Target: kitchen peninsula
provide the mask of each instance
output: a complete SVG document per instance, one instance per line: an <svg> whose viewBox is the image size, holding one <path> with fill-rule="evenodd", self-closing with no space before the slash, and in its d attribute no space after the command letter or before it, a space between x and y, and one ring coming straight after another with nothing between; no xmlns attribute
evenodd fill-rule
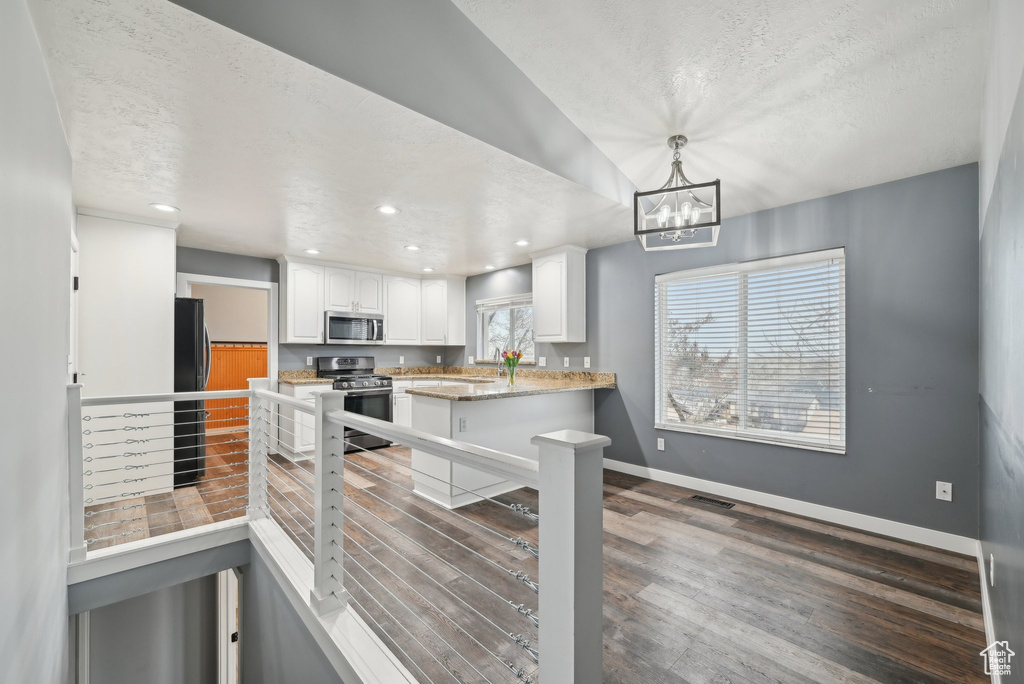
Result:
<svg viewBox="0 0 1024 684"><path fill-rule="evenodd" d="M487 375L478 368L445 368L441 373L413 376L443 378L451 384L429 387L415 387L405 390L412 399L412 427L436 436L453 439L536 459L538 450L529 442L535 435L565 429L594 432L594 389L615 389L615 373L518 370L515 388L508 386L506 377ZM449 508L454 508L475 502L482 496L491 496L518 488L519 485L414 449L412 453L413 476L416 493Z"/></svg>

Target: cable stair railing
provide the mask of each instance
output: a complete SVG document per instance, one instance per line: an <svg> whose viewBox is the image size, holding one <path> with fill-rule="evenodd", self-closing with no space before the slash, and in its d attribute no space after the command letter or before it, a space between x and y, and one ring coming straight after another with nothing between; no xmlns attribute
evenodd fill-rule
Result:
<svg viewBox="0 0 1024 684"><path fill-rule="evenodd" d="M572 431L536 436L537 458L526 458L435 436L345 411L343 391L317 394L315 404L269 391L267 379L250 381L250 390L204 394L210 399L235 399L230 405L199 414L194 421L173 420L182 401L197 401L196 393L81 399L78 386L70 387L69 445L71 449L71 565L144 547L160 539L181 538L242 520L255 546L258 537L298 576L309 572L307 608L326 624L343 614L357 619L388 653L406 681L517 683L601 681L602 660L602 453L608 438ZM522 486L498 495L457 485L414 464L413 449ZM200 426L216 433L214 455L200 468L177 468L178 478L201 474L190 487L174 487L175 439ZM433 480L455 490L473 503L450 509L416 492L416 482ZM394 446L369 450L346 436L346 428L386 439Z"/></svg>

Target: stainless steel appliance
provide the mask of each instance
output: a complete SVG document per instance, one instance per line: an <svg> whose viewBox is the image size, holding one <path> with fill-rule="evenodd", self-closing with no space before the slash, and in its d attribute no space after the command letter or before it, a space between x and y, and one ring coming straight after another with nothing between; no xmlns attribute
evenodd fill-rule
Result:
<svg viewBox="0 0 1024 684"><path fill-rule="evenodd" d="M209 381L211 366L211 344L204 317L204 303L202 299L188 298L176 298L174 320L174 392L196 392L205 390ZM205 427L206 414L204 401L176 401L174 405L174 438L173 445L174 475L174 487L180 487L192 484L205 473L206 440Z"/></svg>
<svg viewBox="0 0 1024 684"><path fill-rule="evenodd" d="M383 316L379 314L375 314L341 311L325 311L325 344L358 344L362 345L383 344L384 335Z"/></svg>
<svg viewBox="0 0 1024 684"><path fill-rule="evenodd" d="M332 389L348 391L345 399L345 410L351 412L389 422L393 420L392 407L392 380L390 376L374 373L374 357L317 357L317 376L321 378L330 378L334 380ZM391 442L356 429L345 428L345 452L390 446Z"/></svg>

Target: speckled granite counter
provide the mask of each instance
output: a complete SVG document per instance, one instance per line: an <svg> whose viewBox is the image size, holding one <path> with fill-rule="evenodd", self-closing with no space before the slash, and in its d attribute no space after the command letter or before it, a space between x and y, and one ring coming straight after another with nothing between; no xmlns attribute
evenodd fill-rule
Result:
<svg viewBox="0 0 1024 684"><path fill-rule="evenodd" d="M302 369L300 370L280 370L278 373L278 382L283 384L294 385L331 385L333 380L316 377L316 371L309 369Z"/></svg>

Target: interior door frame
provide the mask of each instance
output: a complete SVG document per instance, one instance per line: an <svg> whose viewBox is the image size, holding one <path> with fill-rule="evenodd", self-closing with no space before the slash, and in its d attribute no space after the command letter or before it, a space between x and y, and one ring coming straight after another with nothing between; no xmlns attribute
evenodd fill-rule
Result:
<svg viewBox="0 0 1024 684"><path fill-rule="evenodd" d="M268 377L270 390L277 391L278 377L278 284L268 281L251 280L217 276L178 272L176 276L176 297L191 297L191 285L198 284L218 285L268 291L267 304L267 325Z"/></svg>

